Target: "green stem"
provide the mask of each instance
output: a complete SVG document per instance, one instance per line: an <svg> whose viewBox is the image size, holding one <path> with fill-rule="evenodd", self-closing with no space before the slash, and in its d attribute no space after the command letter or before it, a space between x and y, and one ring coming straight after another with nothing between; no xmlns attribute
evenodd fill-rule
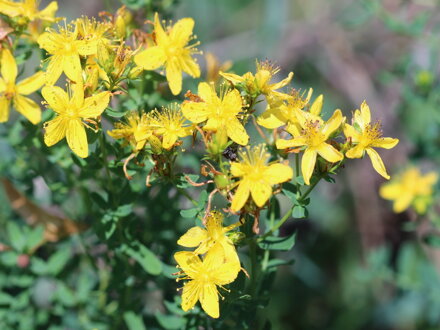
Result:
<svg viewBox="0 0 440 330"><path fill-rule="evenodd" d="M99 139L102 155L102 161L106 172L108 184L108 187L111 192L113 192L113 185L111 177L110 172L108 165L107 157L107 153L105 143L104 134L103 132L99 135Z"/></svg>
<svg viewBox="0 0 440 330"><path fill-rule="evenodd" d="M184 189L180 188L177 188L176 186L176 188L180 194L181 194L187 198L193 205L197 207L198 206L198 202L191 197Z"/></svg>
<svg viewBox="0 0 440 330"><path fill-rule="evenodd" d="M295 206L294 204L289 210L270 230L260 237L258 238L257 242L261 242L262 241L267 237L269 236L277 230L289 219L292 214L292 213ZM320 175L318 178L309 188L297 201L300 202L304 201L307 197L313 190L316 186L318 182L322 179L323 175Z"/></svg>

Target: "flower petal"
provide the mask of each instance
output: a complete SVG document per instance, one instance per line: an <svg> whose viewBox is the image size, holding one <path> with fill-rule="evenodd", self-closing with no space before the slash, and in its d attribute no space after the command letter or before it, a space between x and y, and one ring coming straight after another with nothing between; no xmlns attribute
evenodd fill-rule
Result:
<svg viewBox="0 0 440 330"><path fill-rule="evenodd" d="M188 54L183 56L180 59L180 65L183 71L190 75L191 77L196 78L200 76L200 68L196 61Z"/></svg>
<svg viewBox="0 0 440 330"><path fill-rule="evenodd" d="M196 269L198 269L202 266L202 262L199 257L192 252L188 251L181 251L174 254L174 258L183 272L189 276L191 278L195 278L197 277L197 273Z"/></svg>
<svg viewBox="0 0 440 330"><path fill-rule="evenodd" d="M202 122L206 120L208 115L208 108L206 103L202 102L193 102L189 101L183 103L181 108L182 110L183 116L186 118L190 121L197 124Z"/></svg>
<svg viewBox="0 0 440 330"><path fill-rule="evenodd" d="M293 72L290 72L286 78L277 83L275 83L270 86L271 90L276 90L281 88L289 84L293 77Z"/></svg>
<svg viewBox="0 0 440 330"><path fill-rule="evenodd" d="M218 318L219 316L219 303L218 292L215 284L207 283L205 283L202 288L202 291L200 296L200 300L203 310L210 316L214 318Z"/></svg>
<svg viewBox="0 0 440 330"><path fill-rule="evenodd" d="M241 177L245 175L246 173L246 168L242 163L236 162L232 162L231 165L230 170L231 174L235 177Z"/></svg>
<svg viewBox="0 0 440 330"><path fill-rule="evenodd" d="M163 148L167 150L171 149L176 142L178 138L177 134L171 133L166 133L164 134L163 135L163 140L162 144Z"/></svg>
<svg viewBox="0 0 440 330"><path fill-rule="evenodd" d="M64 55L63 64L63 70L68 78L73 81L78 83L78 82L82 81L82 70L79 55L75 54L76 55Z"/></svg>
<svg viewBox="0 0 440 330"><path fill-rule="evenodd" d="M362 120L362 127L365 127L365 125L371 122L371 116L370 109L366 101L364 100L360 108L360 113Z"/></svg>
<svg viewBox="0 0 440 330"><path fill-rule="evenodd" d="M49 5L38 13L38 17L43 20L50 22L54 22L57 20L53 17L55 17L55 14L58 9L58 5L57 1L52 1Z"/></svg>
<svg viewBox="0 0 440 330"><path fill-rule="evenodd" d="M42 96L53 110L58 113L64 113L68 107L69 105L69 101L68 96L64 90L57 86L45 86L42 90Z"/></svg>
<svg viewBox="0 0 440 330"><path fill-rule="evenodd" d="M229 138L238 144L242 145L244 146L248 144L249 138L248 134L243 126L237 119L231 118L226 127L227 134Z"/></svg>
<svg viewBox="0 0 440 330"><path fill-rule="evenodd" d="M192 280L193 281L186 282L183 287L182 296L182 310L186 312L187 311L191 309L192 309L199 299L202 291L203 286L202 286L200 282Z"/></svg>
<svg viewBox="0 0 440 330"><path fill-rule="evenodd" d="M62 116L58 116L48 122L46 122L44 126L45 128L44 141L46 145L50 147L51 146L57 143L66 136L66 132L68 124L68 120Z"/></svg>
<svg viewBox="0 0 440 330"><path fill-rule="evenodd" d="M85 159L88 155L88 146L87 137L86 133L85 128L80 119L72 119L68 121L68 127L66 132L66 136L67 142L71 150L78 156Z"/></svg>
<svg viewBox="0 0 440 330"><path fill-rule="evenodd" d="M28 95L34 92L42 87L46 82L45 72L39 71L33 75L21 81L17 84L17 93L21 94L22 95Z"/></svg>
<svg viewBox="0 0 440 330"><path fill-rule="evenodd" d="M384 184L380 187L379 193L382 198L389 200L393 200L398 198L402 193L404 189L400 183L395 182L392 182Z"/></svg>
<svg viewBox="0 0 440 330"><path fill-rule="evenodd" d="M16 62L12 54L9 49L5 48L1 51L1 72L2 76L6 82L13 83L15 82L17 75L17 67Z"/></svg>
<svg viewBox="0 0 440 330"><path fill-rule="evenodd" d="M221 106L224 113L230 114L230 116L234 116L238 114L242 109L242 99L238 90L234 89L230 91L223 97L222 104Z"/></svg>
<svg viewBox="0 0 440 330"><path fill-rule="evenodd" d="M9 117L10 107L10 102L6 97L2 96L0 96L0 123L2 123L8 121Z"/></svg>
<svg viewBox="0 0 440 330"><path fill-rule="evenodd" d="M318 116L322 113L321 112L323 105L323 96L322 94L318 96L313 103L310 108L310 113L316 116Z"/></svg>
<svg viewBox="0 0 440 330"><path fill-rule="evenodd" d="M390 176L387 174L386 169L381 158L377 152L373 149L371 148L367 148L366 151L370 158L374 169L382 176L387 179L390 179Z"/></svg>
<svg viewBox="0 0 440 330"><path fill-rule="evenodd" d="M134 56L134 62L145 70L154 70L158 68L164 64L166 60L166 57L163 49L156 46L152 46L140 52Z"/></svg>
<svg viewBox="0 0 440 330"><path fill-rule="evenodd" d="M191 18L183 18L179 20L178 20L172 27L171 31L169 35L172 43L177 47L184 47L188 42L192 33L194 25L194 20Z"/></svg>
<svg viewBox="0 0 440 330"><path fill-rule="evenodd" d="M250 192L250 186L248 181L246 180L241 180L232 201L231 208L233 212L239 211L245 204L248 199Z"/></svg>
<svg viewBox="0 0 440 330"><path fill-rule="evenodd" d="M197 247L203 241L207 239L208 235L207 231L200 227L197 226L190 228L185 234L181 236L177 242L177 244L178 244L185 247Z"/></svg>
<svg viewBox="0 0 440 330"><path fill-rule="evenodd" d="M154 31L156 43L159 45L167 44L169 40L169 38L167 34L164 30L161 24L158 13L155 13L154 20Z"/></svg>
<svg viewBox="0 0 440 330"><path fill-rule="evenodd" d="M49 63L47 67L45 75L46 79L46 84L49 85L54 85L59 78L63 71L64 65L64 56L62 55L54 55L49 58Z"/></svg>
<svg viewBox="0 0 440 330"><path fill-rule="evenodd" d="M322 135L323 133L326 139L334 132L339 129L344 119L344 118L340 109L336 109L331 117L325 124L321 131Z"/></svg>
<svg viewBox="0 0 440 330"><path fill-rule="evenodd" d="M105 91L92 96L85 99L82 107L79 112L79 115L84 118L95 118L101 115L108 106L110 99L111 92Z"/></svg>
<svg viewBox="0 0 440 330"><path fill-rule="evenodd" d="M298 137L289 140L281 139L276 140L276 145L277 149L284 149L296 147L303 146L307 144L307 140L306 137Z"/></svg>
<svg viewBox="0 0 440 330"><path fill-rule="evenodd" d="M258 207L262 207L268 200L272 194L272 189L270 185L259 182L252 182L250 185L250 189L252 197L255 203Z"/></svg>
<svg viewBox="0 0 440 330"><path fill-rule="evenodd" d="M362 145L358 144L346 152L345 156L352 159L355 158L362 158L364 155L365 149Z"/></svg>
<svg viewBox="0 0 440 330"><path fill-rule="evenodd" d="M315 166L316 162L317 152L308 148L305 151L302 158L301 165L302 174L304 179L304 182L308 185L310 185L310 179L314 171Z"/></svg>
<svg viewBox="0 0 440 330"><path fill-rule="evenodd" d="M269 165L264 174L265 179L272 185L277 184L291 180L293 176L293 171L291 167L284 164L277 163L279 164L275 164Z"/></svg>
<svg viewBox="0 0 440 330"><path fill-rule="evenodd" d="M171 61L166 63L166 77L171 91L173 95L177 95L181 92L182 86L182 72L181 68L177 65L177 61Z"/></svg>
<svg viewBox="0 0 440 330"><path fill-rule="evenodd" d="M13 99L14 108L30 121L34 125L38 124L41 120L41 110L39 105L35 102L29 98L16 94L14 98Z"/></svg>
<svg viewBox="0 0 440 330"><path fill-rule="evenodd" d="M231 73L219 72L220 75L225 79L235 84L242 82L246 79L244 77Z"/></svg>
<svg viewBox="0 0 440 330"><path fill-rule="evenodd" d="M343 159L344 155L337 150L331 145L327 143L322 143L317 147L317 151L320 156L326 160L332 163L334 163L338 162Z"/></svg>
<svg viewBox="0 0 440 330"><path fill-rule="evenodd" d="M390 149L394 147L398 144L399 140L397 139L386 137L384 138L382 138L374 140L370 145L372 147L377 147L381 148Z"/></svg>
<svg viewBox="0 0 440 330"><path fill-rule="evenodd" d="M404 193L400 195L399 196L394 202L393 205L393 210L395 213L399 213L402 212L408 208L409 208L414 198L414 195L409 193Z"/></svg>
<svg viewBox="0 0 440 330"><path fill-rule="evenodd" d="M359 133L354 127L348 124L344 124L343 130L346 138L350 138L353 143L355 143L359 142L360 138L361 135Z"/></svg>
<svg viewBox="0 0 440 330"><path fill-rule="evenodd" d="M3 78L1 76L0 79L0 93L3 93L6 89L6 84Z"/></svg>

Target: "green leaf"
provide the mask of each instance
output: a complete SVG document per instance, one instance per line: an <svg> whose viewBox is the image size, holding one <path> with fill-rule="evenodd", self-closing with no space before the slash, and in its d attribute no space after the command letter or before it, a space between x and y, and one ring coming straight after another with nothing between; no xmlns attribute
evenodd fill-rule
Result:
<svg viewBox="0 0 440 330"><path fill-rule="evenodd" d="M182 317L177 316L173 315L167 315L157 312L155 316L160 325L161 325L162 329L172 330L176 329L180 329L184 327L185 323L185 319Z"/></svg>
<svg viewBox="0 0 440 330"><path fill-rule="evenodd" d="M51 256L47 263L48 271L51 274L55 276L62 271L62 270L67 263L70 257L70 249L66 248L61 248L61 249Z"/></svg>
<svg viewBox="0 0 440 330"><path fill-rule="evenodd" d="M42 226L37 226L37 227L31 230L27 236L27 240L26 244L28 252L29 251L35 249L42 241L43 239L44 227Z"/></svg>
<svg viewBox="0 0 440 330"><path fill-rule="evenodd" d="M181 209L180 214L183 218L194 218L199 213L199 209L197 208L193 208L191 209L182 210Z"/></svg>
<svg viewBox="0 0 440 330"><path fill-rule="evenodd" d="M125 204L127 205L122 205L118 207L114 213L115 216L120 217L125 217L131 214L132 213L133 205L131 204Z"/></svg>
<svg viewBox="0 0 440 330"><path fill-rule="evenodd" d="M5 293L1 292L0 293L0 305L8 305L13 301L13 297Z"/></svg>
<svg viewBox="0 0 440 330"><path fill-rule="evenodd" d="M295 262L293 259L289 260L275 259L271 259L267 264L266 268L269 269L274 268L285 265L290 265L294 263Z"/></svg>
<svg viewBox="0 0 440 330"><path fill-rule="evenodd" d="M139 262L139 263L144 269L147 273L154 275L159 275L162 270L162 263L152 251L147 248L147 247L136 241L131 243L131 246L124 245L122 251L134 259Z"/></svg>
<svg viewBox="0 0 440 330"><path fill-rule="evenodd" d="M127 326L129 330L146 330L142 317L136 314L132 311L128 311L124 313L123 317Z"/></svg>
<svg viewBox="0 0 440 330"><path fill-rule="evenodd" d="M7 224L7 230L9 241L13 248L18 252L25 252L26 242L26 238L24 234L21 230L19 225L13 221L9 221Z"/></svg>
<svg viewBox="0 0 440 330"><path fill-rule="evenodd" d="M176 186L179 188L184 189L193 186L186 180L185 176L189 177L193 182L197 182L198 178L199 180L199 175L193 174L184 174L182 173L180 177L178 179Z"/></svg>
<svg viewBox="0 0 440 330"><path fill-rule="evenodd" d="M126 113L128 112L124 111L123 112L115 110L109 107L105 110L105 114L112 117L116 118L120 118L126 115Z"/></svg>
<svg viewBox="0 0 440 330"><path fill-rule="evenodd" d="M38 275L46 275L48 272L48 267L46 263L41 259L37 257L33 256L31 260L31 268L32 272Z"/></svg>
<svg viewBox="0 0 440 330"><path fill-rule="evenodd" d="M304 207L300 205L295 205L292 212L292 216L297 219L305 218L307 215L307 209Z"/></svg>
<svg viewBox="0 0 440 330"><path fill-rule="evenodd" d="M428 245L435 248L439 248L440 246L440 236L433 234L428 234L423 237L423 241Z"/></svg>
<svg viewBox="0 0 440 330"><path fill-rule="evenodd" d="M265 250L281 250L285 251L289 250L294 246L296 237L296 233L291 234L293 235L282 237L268 237L264 240L258 243L259 247Z"/></svg>

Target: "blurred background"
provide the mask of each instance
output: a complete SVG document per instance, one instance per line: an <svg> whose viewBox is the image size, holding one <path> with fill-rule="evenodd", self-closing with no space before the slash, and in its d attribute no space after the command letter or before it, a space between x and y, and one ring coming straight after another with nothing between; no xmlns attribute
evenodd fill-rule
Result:
<svg viewBox="0 0 440 330"><path fill-rule="evenodd" d="M282 68L276 79L282 79L292 70L295 74L292 85L298 89L314 88L314 97L324 93L324 117L328 117L338 107L348 116L365 100L369 103L373 118L382 121L384 136L399 137L398 147L380 153L391 176L412 162L427 170L438 171L440 155L440 95L438 87L439 59L439 29L440 7L435 0L334 0L330 1L308 0L225 0L219 1L182 0L177 2L160 1L170 19L192 16L196 23L195 30L203 53L214 53L220 62L233 61L232 71L239 74L254 70L256 59L270 59ZM378 188L385 181L374 171L368 158L348 162L334 183L322 183L314 194L308 219L290 221L282 230L286 233L298 230L296 247L282 257L296 259L293 265L281 267L277 275L269 306L263 312L271 321L274 329L440 329L440 255L437 249L424 243L425 234L435 231L429 223L438 220L418 217L410 211L394 215L390 203L379 197ZM114 12L117 7L116 2L95 0L60 0L58 15L73 19L82 15L95 16L102 10ZM138 11L140 4L153 8L156 0L137 1L125 0L127 7ZM5 219L11 208L1 208ZM204 55L198 61L205 67ZM195 88L188 81L184 88Z"/></svg>

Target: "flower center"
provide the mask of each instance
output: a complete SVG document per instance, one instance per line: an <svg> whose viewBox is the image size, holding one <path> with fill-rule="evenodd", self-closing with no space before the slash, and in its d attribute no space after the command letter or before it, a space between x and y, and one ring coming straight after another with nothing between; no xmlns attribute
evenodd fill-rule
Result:
<svg viewBox="0 0 440 330"><path fill-rule="evenodd" d="M364 134L363 134L361 139L360 140L360 144L367 146L374 142L376 140L380 139L382 136L381 124L380 122L376 122L372 124L371 123L366 126L364 130Z"/></svg>
<svg viewBox="0 0 440 330"><path fill-rule="evenodd" d="M325 141L325 136L321 133L320 128L320 123L318 120L314 121L311 120L307 122L304 128L302 133L305 137L307 141L307 145L310 147L315 147L319 145L323 142Z"/></svg>
<svg viewBox="0 0 440 330"><path fill-rule="evenodd" d="M13 82L9 82L6 86L5 94L4 94L7 99L9 100L13 98L16 92L15 83Z"/></svg>

